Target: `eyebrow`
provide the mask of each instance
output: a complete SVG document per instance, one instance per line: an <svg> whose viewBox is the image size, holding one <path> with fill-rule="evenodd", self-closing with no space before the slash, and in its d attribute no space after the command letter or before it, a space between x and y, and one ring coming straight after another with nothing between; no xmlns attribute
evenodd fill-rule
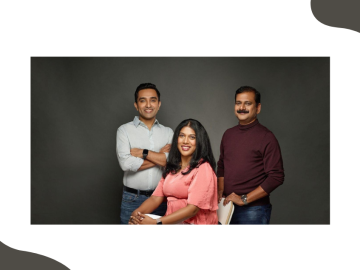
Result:
<svg viewBox="0 0 360 270"><path fill-rule="evenodd" d="M141 100L142 99L146 99L148 97L140 97L137 99ZM157 97L149 97L149 99L157 99Z"/></svg>

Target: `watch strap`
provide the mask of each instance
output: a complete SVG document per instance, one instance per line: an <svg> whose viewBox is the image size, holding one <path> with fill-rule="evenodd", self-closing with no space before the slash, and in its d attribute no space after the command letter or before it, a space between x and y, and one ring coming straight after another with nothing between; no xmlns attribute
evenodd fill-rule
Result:
<svg viewBox="0 0 360 270"><path fill-rule="evenodd" d="M157 225L162 225L162 222L160 218L158 218L157 220L156 218Z"/></svg>
<svg viewBox="0 0 360 270"><path fill-rule="evenodd" d="M148 149L143 149L143 159L145 160L148 154Z"/></svg>

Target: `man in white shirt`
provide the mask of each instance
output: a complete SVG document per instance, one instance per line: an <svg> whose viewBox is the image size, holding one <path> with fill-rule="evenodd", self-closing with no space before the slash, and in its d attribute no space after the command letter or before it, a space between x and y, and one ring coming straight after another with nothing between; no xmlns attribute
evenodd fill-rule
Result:
<svg viewBox="0 0 360 270"><path fill-rule="evenodd" d="M117 156L121 167L124 172L123 185L124 185L121 208L121 224L128 224L131 213L140 206L153 192L161 178L162 172L162 167L166 166L166 161L172 140L173 132L171 128L161 125L156 118L156 115L161 106L160 93L154 84L148 83L143 83L138 86L135 92L135 101L134 105L140 116L135 116L134 120L119 127L117 131L116 146ZM160 207L152 213L163 217L166 211L166 201Z"/></svg>

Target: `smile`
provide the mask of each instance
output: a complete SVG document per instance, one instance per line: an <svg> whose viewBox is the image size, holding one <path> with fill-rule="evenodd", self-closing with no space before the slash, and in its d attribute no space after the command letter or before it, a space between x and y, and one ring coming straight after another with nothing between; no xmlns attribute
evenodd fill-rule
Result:
<svg viewBox="0 0 360 270"><path fill-rule="evenodd" d="M181 149L184 151L189 151L191 147L189 146L181 146Z"/></svg>
<svg viewBox="0 0 360 270"><path fill-rule="evenodd" d="M149 110L145 110L144 109L145 113L150 113L154 110L150 109L147 109Z"/></svg>

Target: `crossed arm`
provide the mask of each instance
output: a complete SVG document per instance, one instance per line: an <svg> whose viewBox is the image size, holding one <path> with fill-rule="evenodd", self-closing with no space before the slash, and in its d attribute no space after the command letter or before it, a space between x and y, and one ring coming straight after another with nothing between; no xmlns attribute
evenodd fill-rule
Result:
<svg viewBox="0 0 360 270"><path fill-rule="evenodd" d="M146 161L142 159L142 155L143 149L135 148L131 148L128 136L125 129L122 125L117 131L116 140L116 151L120 166L123 171L129 171L136 172L140 170L144 170L153 167L157 165L161 166L165 166L167 157L165 153L168 153L170 150L170 144L166 144L159 152L149 151ZM172 141L171 140L172 133L169 133L169 138L168 142Z"/></svg>
<svg viewBox="0 0 360 270"><path fill-rule="evenodd" d="M170 144L166 144L163 148L161 148L159 152L149 151L147 156L143 163L138 170L138 171L147 169L153 167L157 165L164 167L166 164L166 157L165 153L169 153L171 145ZM143 158L143 149L137 148L134 148L130 149L130 154L135 157L142 158Z"/></svg>

